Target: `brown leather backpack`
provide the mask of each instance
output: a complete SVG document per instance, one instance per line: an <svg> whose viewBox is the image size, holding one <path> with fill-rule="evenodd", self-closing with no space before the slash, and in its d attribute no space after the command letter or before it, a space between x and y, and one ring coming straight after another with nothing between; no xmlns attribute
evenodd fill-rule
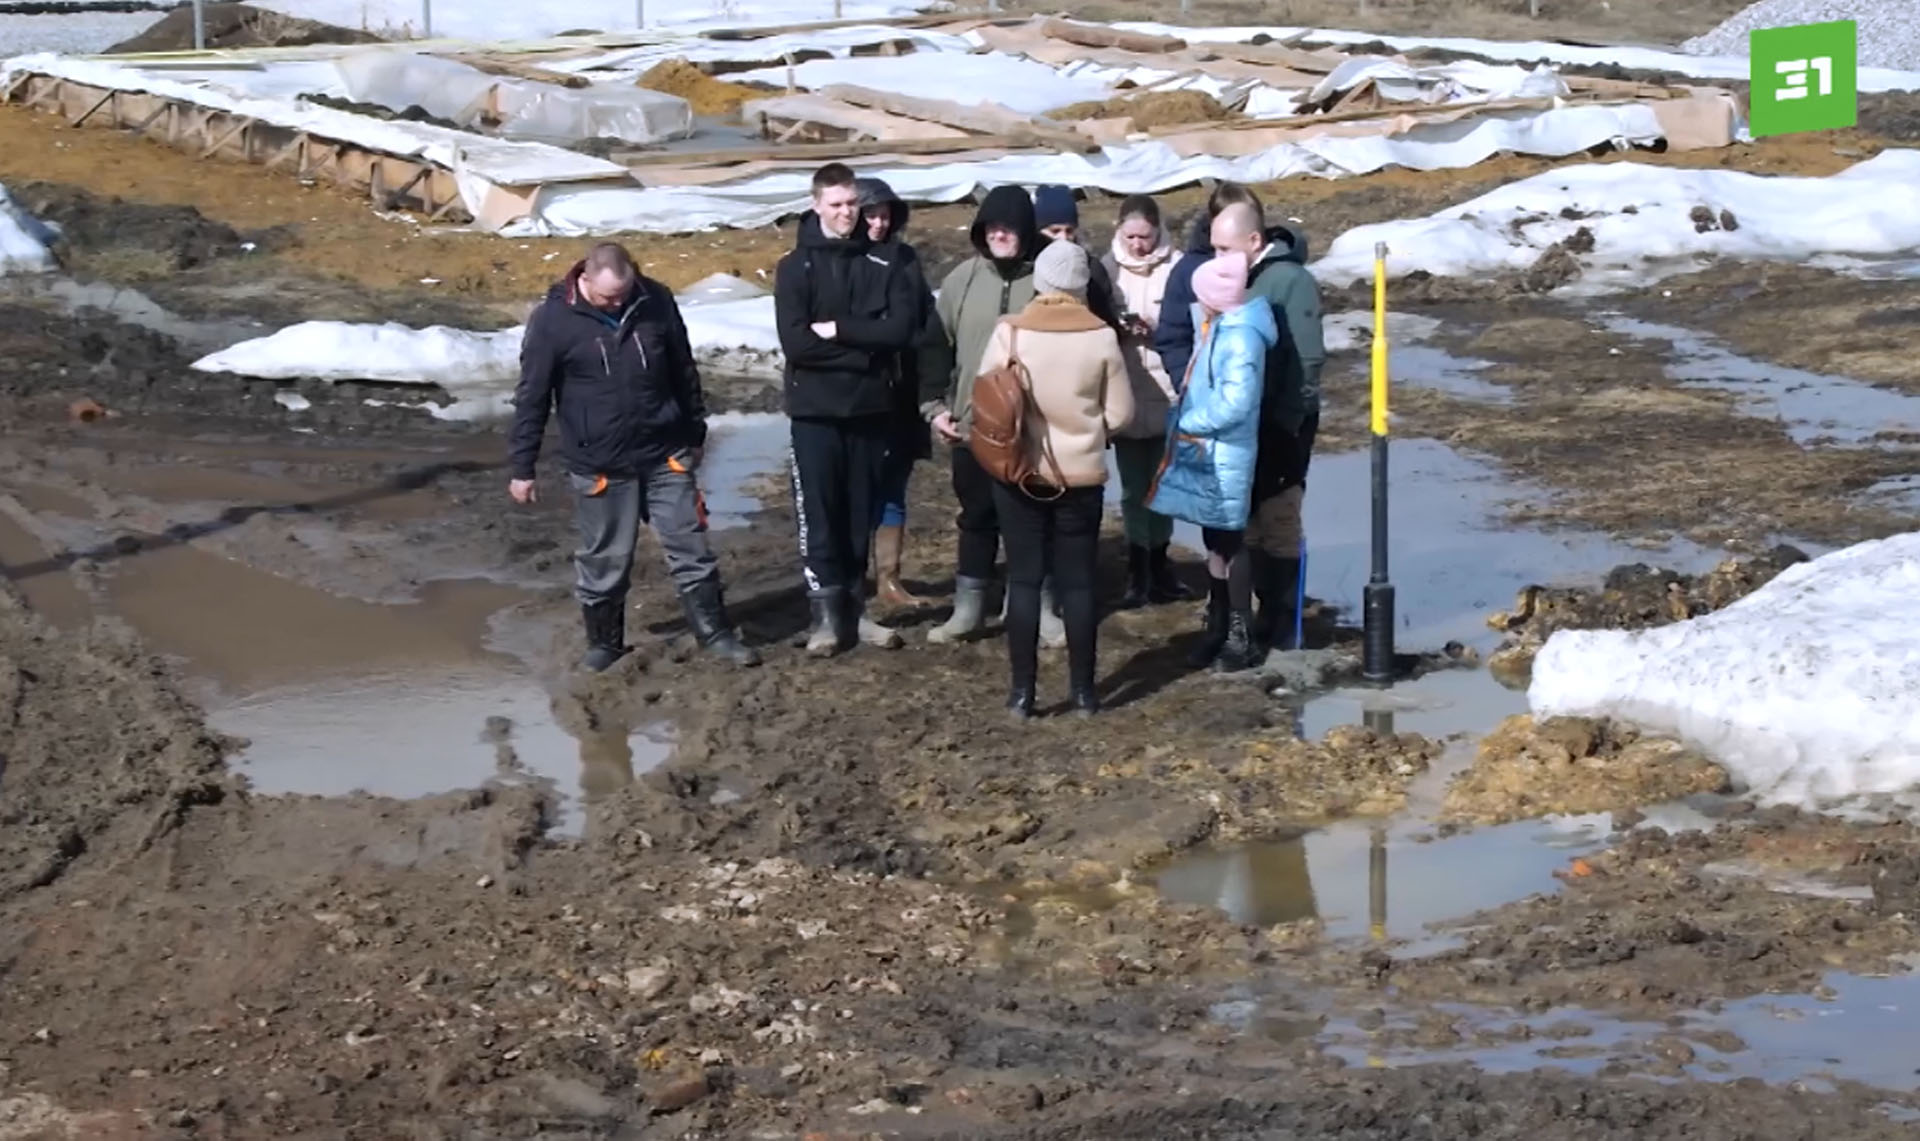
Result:
<svg viewBox="0 0 1920 1141"><path fill-rule="evenodd" d="M990 477L1014 486L1034 498L1045 500L1058 499L1066 490L1064 477L1044 443L1039 450L1051 481L1051 494L1037 493L1032 485L1040 482L1040 472L1026 438L1026 420L1032 409L1029 372L1017 354L1018 329L1009 325L1009 362L977 377L972 392L972 418L968 447L974 459Z"/></svg>

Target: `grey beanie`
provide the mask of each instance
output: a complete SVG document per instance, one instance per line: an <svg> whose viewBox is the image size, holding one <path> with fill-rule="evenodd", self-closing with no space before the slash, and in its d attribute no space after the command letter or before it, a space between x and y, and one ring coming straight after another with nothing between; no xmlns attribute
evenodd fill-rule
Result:
<svg viewBox="0 0 1920 1141"><path fill-rule="evenodd" d="M1060 293L1085 300L1091 276L1090 258L1085 249L1076 242L1065 240L1053 240L1039 254L1034 262L1033 280L1036 293Z"/></svg>

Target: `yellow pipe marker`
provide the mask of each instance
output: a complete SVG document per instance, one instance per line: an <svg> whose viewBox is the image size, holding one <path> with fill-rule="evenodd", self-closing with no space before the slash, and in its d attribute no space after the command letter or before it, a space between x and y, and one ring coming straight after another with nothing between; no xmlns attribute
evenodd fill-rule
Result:
<svg viewBox="0 0 1920 1141"><path fill-rule="evenodd" d="M1386 436L1388 432L1388 348L1386 326L1386 275L1385 260L1388 247L1383 243L1376 243L1374 269L1374 323L1371 364L1371 433L1376 436Z"/></svg>

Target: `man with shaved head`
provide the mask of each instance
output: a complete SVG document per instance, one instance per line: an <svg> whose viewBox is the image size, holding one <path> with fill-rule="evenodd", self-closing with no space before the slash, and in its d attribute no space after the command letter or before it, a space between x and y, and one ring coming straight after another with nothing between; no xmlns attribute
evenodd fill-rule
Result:
<svg viewBox="0 0 1920 1141"><path fill-rule="evenodd" d="M738 665L758 665L758 653L741 642L725 611L718 563L708 541L706 511L695 477L708 431L700 379L682 318L671 290L639 273L626 248L604 242L591 248L550 291L526 324L510 442L510 497L521 505L536 502L536 466L549 416L557 413L562 461L573 496L580 546L575 555L576 589L586 630L585 669L603 672L625 655L625 612L639 523L648 520L660 541L687 620L701 646Z"/></svg>
<svg viewBox="0 0 1920 1141"><path fill-rule="evenodd" d="M1243 253L1249 261L1249 293L1270 303L1282 335L1266 357L1258 453L1245 543L1254 562L1255 587L1262 607L1254 630L1263 647L1293 649L1303 548L1302 509L1307 472L1318 421L1320 373L1325 359L1321 301L1315 280L1306 268L1307 244L1304 233L1293 224L1267 228L1259 199L1247 191L1244 199L1224 205L1211 223L1211 245L1216 254Z"/></svg>

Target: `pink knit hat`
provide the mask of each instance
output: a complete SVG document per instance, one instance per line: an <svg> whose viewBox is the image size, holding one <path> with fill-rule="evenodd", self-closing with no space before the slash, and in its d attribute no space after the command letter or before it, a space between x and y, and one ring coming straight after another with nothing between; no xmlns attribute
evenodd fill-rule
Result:
<svg viewBox="0 0 1920 1141"><path fill-rule="evenodd" d="M1212 313L1226 313L1238 308L1246 299L1249 262L1245 253L1230 252L1210 259L1196 269L1192 279L1192 286L1196 299Z"/></svg>

